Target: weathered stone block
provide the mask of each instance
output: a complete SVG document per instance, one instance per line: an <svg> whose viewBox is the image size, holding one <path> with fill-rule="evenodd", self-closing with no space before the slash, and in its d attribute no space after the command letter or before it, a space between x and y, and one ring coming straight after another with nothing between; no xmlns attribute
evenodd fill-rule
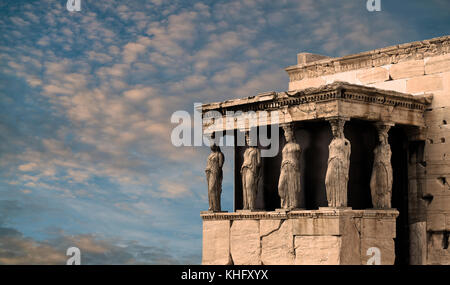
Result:
<svg viewBox="0 0 450 285"><path fill-rule="evenodd" d="M322 85L326 84L326 82L323 78L319 77L314 77L316 78L307 78L302 80L290 82L289 85L289 90L293 90L304 89L312 87L318 87Z"/></svg>
<svg viewBox="0 0 450 285"><path fill-rule="evenodd" d="M426 228L427 226L427 231L441 231L445 230L445 222L446 224L445 215L443 214L434 214L430 213L427 215Z"/></svg>
<svg viewBox="0 0 450 285"><path fill-rule="evenodd" d="M368 86L375 87L381 89L387 90L391 90L405 93L406 91L406 79L400 79L398 80L393 80L381 82L370 84L368 84Z"/></svg>
<svg viewBox="0 0 450 285"><path fill-rule="evenodd" d="M443 232L429 232L427 244L427 264L434 265L446 265L450 264L450 248L444 248L444 243L445 245L444 239L447 239L447 244L449 236L445 236Z"/></svg>
<svg viewBox="0 0 450 285"><path fill-rule="evenodd" d="M335 265L340 264L341 237L337 236L295 236L295 265Z"/></svg>
<svg viewBox="0 0 450 285"><path fill-rule="evenodd" d="M422 60L411 60L409 61L402 62L395 64L394 64L390 67L389 74L390 72L390 77L395 80L395 79L410 78L412 77L424 75L425 71L424 70L424 61Z"/></svg>
<svg viewBox="0 0 450 285"><path fill-rule="evenodd" d="M292 220L293 232L294 235L312 235L316 236L321 235L339 235L341 234L339 217L337 215L336 217L316 218L300 218Z"/></svg>
<svg viewBox="0 0 450 285"><path fill-rule="evenodd" d="M435 212L450 211L450 195L440 195L438 196L434 196L433 199L429 205L428 204L427 211L430 212Z"/></svg>
<svg viewBox="0 0 450 285"><path fill-rule="evenodd" d="M427 163L426 169L427 173L427 177L438 177L449 174L450 172L450 165L448 162L442 161L431 161ZM430 180L431 186L433 189L436 185L438 182L437 186L442 186L438 188L440 192L445 190L444 186L439 180L435 178L431 178ZM438 195L442 194L443 193L438 193L440 194Z"/></svg>
<svg viewBox="0 0 450 285"><path fill-rule="evenodd" d="M380 238L363 238L361 241L361 264L366 265L368 260L373 256L367 254L368 248L375 247L380 250L380 257L381 265L393 265L395 261L395 246L394 239L390 238L384 238L378 237Z"/></svg>
<svg viewBox="0 0 450 285"><path fill-rule="evenodd" d="M357 55L350 55L342 57L337 61L334 61L335 69L338 72L342 72L352 70L362 69L365 68L372 67L372 57L370 53L371 52L364 52Z"/></svg>
<svg viewBox="0 0 450 285"><path fill-rule="evenodd" d="M449 107L450 105L450 72L446 72L435 75L440 76L442 76L443 88L442 90L438 91L432 91L433 97L431 108L436 109L442 107Z"/></svg>
<svg viewBox="0 0 450 285"><path fill-rule="evenodd" d="M230 256L230 220L225 220L223 221L203 221L203 239L202 260L202 264L207 265L228 265L232 264Z"/></svg>
<svg viewBox="0 0 450 285"><path fill-rule="evenodd" d="M427 141L427 144L425 145L424 154L425 160L434 160L438 161L445 160L445 155L449 153L449 148L447 144L432 144Z"/></svg>
<svg viewBox="0 0 450 285"><path fill-rule="evenodd" d="M424 115L427 126L431 127L436 125L440 126L444 125L444 122L446 122L445 124L449 126L450 126L450 107L443 107L441 108L435 108L425 112Z"/></svg>
<svg viewBox="0 0 450 285"><path fill-rule="evenodd" d="M443 72L450 71L450 54L444 54L446 55L442 55L426 58L425 59L425 74L430 74L439 73Z"/></svg>
<svg viewBox="0 0 450 285"><path fill-rule="evenodd" d="M290 265L294 264L294 254L292 228L290 220L282 220L281 226L276 230L269 233L265 235L261 235L261 258L262 264L267 265Z"/></svg>
<svg viewBox="0 0 450 285"><path fill-rule="evenodd" d="M279 219L271 219L269 220L260 220L260 236L266 236L271 233L279 229L281 225L283 220Z"/></svg>
<svg viewBox="0 0 450 285"><path fill-rule="evenodd" d="M424 189L422 189L422 196L432 196L430 197L445 195L448 187L441 182L438 178L430 178L424 180Z"/></svg>
<svg viewBox="0 0 450 285"><path fill-rule="evenodd" d="M434 91L432 92L433 96L433 99L431 104L431 108L449 107L450 105L450 91Z"/></svg>
<svg viewBox="0 0 450 285"><path fill-rule="evenodd" d="M389 80L389 70L383 67L375 67L369 69L358 71L356 74L357 79L363 84L367 84L371 83L382 82L388 80Z"/></svg>
<svg viewBox="0 0 450 285"><path fill-rule="evenodd" d="M297 62L300 66L301 65L313 62L324 59L328 58L330 57L316 54L309 53L303 52L305 53L298 53L297 56Z"/></svg>
<svg viewBox="0 0 450 285"><path fill-rule="evenodd" d="M323 78L326 82L326 84L330 84L337 81L346 82L353 84L355 84L359 83L357 79L357 70L352 70L350 71L337 73L332 75L323 76Z"/></svg>
<svg viewBox="0 0 450 285"><path fill-rule="evenodd" d="M374 238L378 237L382 238L386 238L390 237L394 238L396 234L396 224L394 219L389 219L391 220L386 219L370 218L365 218L360 222L362 223L361 228L361 232L362 238Z"/></svg>
<svg viewBox="0 0 450 285"><path fill-rule="evenodd" d="M360 245L361 233L360 235L361 227L361 219L359 218L348 217L343 219L342 220L343 227L342 236L341 249L340 260L340 264L345 265L357 265L361 264L360 251Z"/></svg>
<svg viewBox="0 0 450 285"><path fill-rule="evenodd" d="M408 79L406 85L406 89L407 93L415 94L420 93L434 91L442 90L443 88L443 81L441 76L437 75L428 75L426 76L417 77L410 79Z"/></svg>
<svg viewBox="0 0 450 285"><path fill-rule="evenodd" d="M259 230L259 220L235 220L232 224L230 234L230 250L234 265L261 265L261 259L260 254L261 250Z"/></svg>

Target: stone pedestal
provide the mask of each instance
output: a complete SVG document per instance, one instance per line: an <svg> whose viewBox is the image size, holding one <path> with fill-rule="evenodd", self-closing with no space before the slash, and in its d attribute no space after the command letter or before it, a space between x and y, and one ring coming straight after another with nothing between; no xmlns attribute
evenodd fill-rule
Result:
<svg viewBox="0 0 450 285"><path fill-rule="evenodd" d="M368 249L374 247L379 248L381 264L393 264L395 259L395 251L394 240L396 232L396 218L399 212L395 209L375 210L353 210L349 208L321 208L317 210L295 210L287 212L276 211L272 212L206 213L201 214L203 221L203 249L202 264L208 264L223 265L227 264L244 265L309 265L366 264L372 256L367 255Z"/></svg>

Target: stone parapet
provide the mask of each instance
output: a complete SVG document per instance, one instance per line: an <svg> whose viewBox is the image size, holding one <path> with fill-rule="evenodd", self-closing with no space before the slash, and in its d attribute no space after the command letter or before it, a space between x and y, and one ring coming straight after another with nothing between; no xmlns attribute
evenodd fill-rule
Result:
<svg viewBox="0 0 450 285"><path fill-rule="evenodd" d="M242 265L255 264L259 265L282 264L290 265L315 264L366 264L371 255L367 255L368 249L374 247L379 248L381 264L393 264L395 259L394 239L396 231L395 221L399 211L394 209L378 210L379 209L355 210L348 208L324 208L317 210L270 211L227 213L219 213L203 212L201 216L203 220L203 264L229 264Z"/></svg>
<svg viewBox="0 0 450 285"><path fill-rule="evenodd" d="M450 52L450 36L445 36L427 40L414 42L392 46L342 57L332 58L327 58L314 61L301 61L302 64L291 66L285 69L289 75L290 81L298 81L306 78L310 78L333 74L347 71L368 68L377 67L390 64L395 64L407 61L416 60L420 61L427 57L439 55L443 55ZM437 60L428 63L427 72L435 72L448 69L448 65ZM418 65L418 69L406 69L407 73L424 73L423 66ZM408 76L400 71L398 77Z"/></svg>

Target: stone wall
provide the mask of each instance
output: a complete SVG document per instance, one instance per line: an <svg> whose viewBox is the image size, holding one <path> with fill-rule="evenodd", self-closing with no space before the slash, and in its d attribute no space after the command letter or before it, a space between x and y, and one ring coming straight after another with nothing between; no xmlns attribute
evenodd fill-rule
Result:
<svg viewBox="0 0 450 285"><path fill-rule="evenodd" d="M389 265L394 263L395 257L394 241L396 230L395 221L398 214L397 210L359 210L327 208L321 208L317 210L302 210L286 212L247 212L241 211L237 213L214 213L206 212L202 213L203 223L203 243L202 264L229 265L309 265L366 264L371 255L367 255L368 249L374 247L380 249L380 258L381 264Z"/></svg>
<svg viewBox="0 0 450 285"><path fill-rule="evenodd" d="M448 247L450 227L450 68L450 36L446 36L429 40L403 44L339 58L328 58L313 56L309 54L298 54L299 64L286 69L290 77L289 90L305 89L311 87L317 87L337 81L343 81L416 95L429 94L433 95L432 105L425 112L426 128L419 134L412 134L410 140L423 140L423 144L411 141L408 175L409 181L409 193L410 263L415 264L450 264L450 251Z"/></svg>

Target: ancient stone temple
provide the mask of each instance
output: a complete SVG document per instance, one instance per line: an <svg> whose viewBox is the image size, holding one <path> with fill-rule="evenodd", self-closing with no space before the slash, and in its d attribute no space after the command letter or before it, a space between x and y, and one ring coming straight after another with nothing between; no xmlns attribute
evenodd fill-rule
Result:
<svg viewBox="0 0 450 285"><path fill-rule="evenodd" d="M223 155L215 144L207 163L208 192L210 196L210 209L201 213L203 224L202 264L333 264L450 264L449 234L450 230L450 105L450 36L394 46L337 58L333 58L307 53L299 53L297 65L286 68L290 81L286 92L269 92L246 98L202 105L204 135L219 137L230 133L234 135L234 158L227 159L234 162L234 212L223 212L220 207ZM278 150L274 156L266 156L262 153L267 147L251 131L261 132L265 127L270 137L278 139ZM254 116L264 112L270 114L264 117ZM238 143L239 138L246 138L244 143Z"/></svg>

